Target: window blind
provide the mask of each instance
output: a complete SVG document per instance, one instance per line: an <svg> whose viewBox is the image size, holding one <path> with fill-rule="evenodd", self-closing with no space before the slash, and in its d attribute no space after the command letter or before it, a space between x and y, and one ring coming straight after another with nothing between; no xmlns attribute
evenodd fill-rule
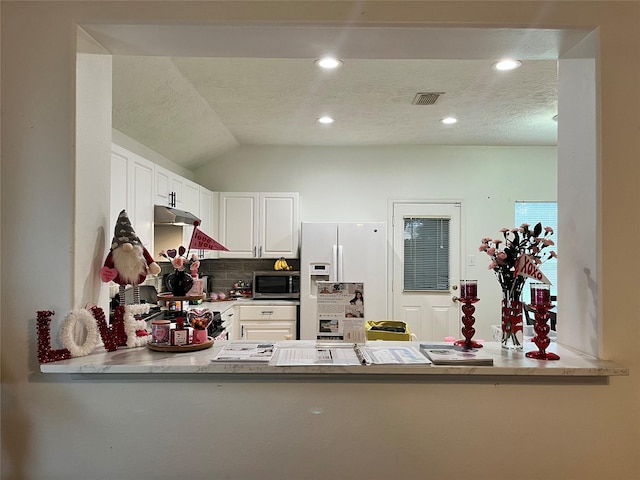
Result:
<svg viewBox="0 0 640 480"><path fill-rule="evenodd" d="M515 204L515 225L519 227L523 223L527 223L532 227L541 222L543 227L548 226L554 230L554 234L549 237L554 241L555 246L551 247L546 247L558 253L557 232L557 202L533 202L517 201ZM557 259L550 259L541 265L540 269L551 282L551 295L557 296ZM523 291L523 299L527 304L530 300L530 290L527 286Z"/></svg>
<svg viewBox="0 0 640 480"><path fill-rule="evenodd" d="M450 244L449 240L450 224L450 218L408 217L404 217L404 291L448 291L450 284L449 266L450 262L449 258Z"/></svg>

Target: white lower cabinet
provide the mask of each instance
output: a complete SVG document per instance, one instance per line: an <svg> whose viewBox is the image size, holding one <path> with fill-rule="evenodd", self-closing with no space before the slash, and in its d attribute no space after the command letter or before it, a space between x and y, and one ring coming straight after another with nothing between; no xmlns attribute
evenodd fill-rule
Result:
<svg viewBox="0 0 640 480"><path fill-rule="evenodd" d="M236 337L229 337L241 340L266 340L275 341L291 339L296 339L296 305L245 305L236 307L238 313L237 324Z"/></svg>
<svg viewBox="0 0 640 480"><path fill-rule="evenodd" d="M221 318L223 327L225 328L228 334L228 339L231 340L237 339L238 334L236 333L237 327L236 322L235 307L231 307L221 313Z"/></svg>
<svg viewBox="0 0 640 480"><path fill-rule="evenodd" d="M295 322L247 321L241 321L240 326L241 340L266 340L275 341L295 339Z"/></svg>

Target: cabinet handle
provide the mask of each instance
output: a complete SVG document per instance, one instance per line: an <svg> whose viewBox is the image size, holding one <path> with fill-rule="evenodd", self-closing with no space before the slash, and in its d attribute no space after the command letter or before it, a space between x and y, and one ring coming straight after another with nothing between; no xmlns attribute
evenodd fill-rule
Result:
<svg viewBox="0 0 640 480"><path fill-rule="evenodd" d="M253 257L256 257L256 246L254 246L253 249Z"/></svg>
<svg viewBox="0 0 640 480"><path fill-rule="evenodd" d="M273 311L261 311L261 314L266 315L270 315L274 313Z"/></svg>
<svg viewBox="0 0 640 480"><path fill-rule="evenodd" d="M261 257L262 257L262 246L259 247L259 252L258 256Z"/></svg>

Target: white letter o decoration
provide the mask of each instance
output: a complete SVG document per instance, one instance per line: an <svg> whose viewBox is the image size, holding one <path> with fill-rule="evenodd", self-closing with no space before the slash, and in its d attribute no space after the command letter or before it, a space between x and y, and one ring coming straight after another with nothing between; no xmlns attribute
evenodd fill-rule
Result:
<svg viewBox="0 0 640 480"><path fill-rule="evenodd" d="M62 326L61 335L61 341L64 347L68 349L73 357L78 357L85 356L92 352L98 346L99 338L97 323L91 312L85 309L78 309L70 312L65 319ZM78 345L74 338L74 334L75 328L78 322L82 323L86 332L86 337L83 345Z"/></svg>

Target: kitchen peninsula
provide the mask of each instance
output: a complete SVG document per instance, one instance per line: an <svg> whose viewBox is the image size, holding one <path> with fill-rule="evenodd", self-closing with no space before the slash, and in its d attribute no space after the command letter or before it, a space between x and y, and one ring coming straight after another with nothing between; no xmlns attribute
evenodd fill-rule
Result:
<svg viewBox="0 0 640 480"><path fill-rule="evenodd" d="M427 378L480 378L515 377L534 379L548 378L566 382L571 378L602 378L629 375L629 369L609 362L596 359L559 345L552 346L549 350L558 353L562 359L554 362L548 362L526 358L524 352L503 351L499 343L485 343L484 352L494 357L494 366L379 365L336 366L332 365L297 366L274 366L269 364L219 363L211 361L228 341L217 341L211 349L182 353L156 352L144 347L119 349L113 352L106 352L101 347L88 356L39 365L42 373L93 375L163 374L196 376L205 374L224 375L260 375L266 379L274 376L279 380L294 376L347 378L365 376L369 378L393 376L406 379ZM285 340L276 343L276 347L299 346L314 346L314 341ZM419 342L384 342L385 345L411 345L419 348ZM528 341L525 352L536 348Z"/></svg>
<svg viewBox="0 0 640 480"><path fill-rule="evenodd" d="M560 383L574 379L598 381L614 376L629 376L629 369L607 361L598 359L553 342L547 350L560 355L560 361L545 361L526 358L526 352L538 349L532 341L525 341L524 351L504 350L499 342L485 342L481 352L493 359L493 366L416 364L336 365L328 364L281 366L273 362L218 362L212 361L224 346L232 342L254 343L260 341L274 343L277 355L279 349L294 348L315 348L316 340L295 340L296 320L290 315L298 308L299 302L294 300L256 300L240 299L200 303L196 308L205 308L220 314L227 340L216 340L211 348L181 352L152 350L148 347L122 348L108 353L101 345L89 355L39 365L42 373L82 375L188 375L193 379L200 375L256 375L264 379L274 378L325 377L338 379L381 378L436 380L445 377L462 381L466 378L491 380L497 377L505 379L519 377L521 381L534 381L541 378L552 379ZM410 347L420 348L420 341L368 341L367 345ZM252 323L261 326L257 330L250 327ZM348 345L336 341L334 345ZM243 315L243 310L253 313Z"/></svg>

